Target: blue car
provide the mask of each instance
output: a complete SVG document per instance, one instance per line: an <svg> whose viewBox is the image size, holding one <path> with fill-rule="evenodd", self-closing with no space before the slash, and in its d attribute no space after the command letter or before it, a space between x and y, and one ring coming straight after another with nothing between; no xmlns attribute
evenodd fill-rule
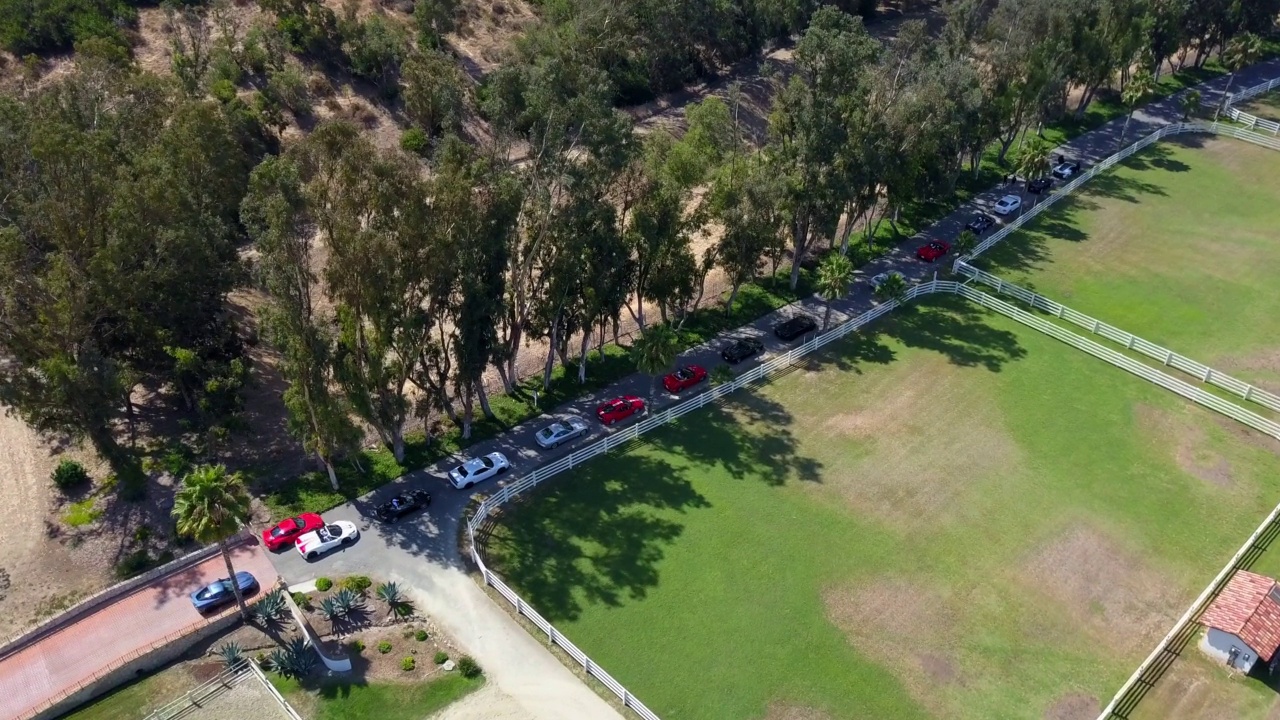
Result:
<svg viewBox="0 0 1280 720"><path fill-rule="evenodd" d="M191 594L191 599L195 608L199 611L203 612L227 602L232 602L235 597L230 579L224 578L213 582ZM243 595L247 595L258 588L258 582L251 573L242 571L235 574L235 581Z"/></svg>

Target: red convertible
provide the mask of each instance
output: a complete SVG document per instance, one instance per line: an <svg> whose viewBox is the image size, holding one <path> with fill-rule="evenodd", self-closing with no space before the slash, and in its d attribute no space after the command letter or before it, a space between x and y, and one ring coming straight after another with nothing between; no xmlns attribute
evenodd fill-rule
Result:
<svg viewBox="0 0 1280 720"><path fill-rule="evenodd" d="M676 372L666 375L663 379L663 386L669 393L677 393L703 381L708 377L705 369L697 365L690 365L680 368Z"/></svg>
<svg viewBox="0 0 1280 720"><path fill-rule="evenodd" d="M946 255L950 249L950 245L942 241L931 241L917 250L916 255L919 259L928 262L932 262Z"/></svg>
<svg viewBox="0 0 1280 720"><path fill-rule="evenodd" d="M273 527L263 531L262 538L265 545L269 550L274 551L293 544L298 537L316 530L323 526L324 522L319 514L311 513L304 513L299 516L285 519Z"/></svg>
<svg viewBox="0 0 1280 720"><path fill-rule="evenodd" d="M604 425L610 425L643 410L645 406L643 400L636 396L626 395L608 401L599 406L596 411L597 416Z"/></svg>

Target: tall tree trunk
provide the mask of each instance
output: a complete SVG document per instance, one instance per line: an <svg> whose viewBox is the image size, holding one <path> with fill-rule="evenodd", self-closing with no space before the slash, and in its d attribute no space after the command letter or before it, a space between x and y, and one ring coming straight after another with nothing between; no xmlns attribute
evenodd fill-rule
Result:
<svg viewBox="0 0 1280 720"><path fill-rule="evenodd" d="M333 490L339 490L339 483L333 462L317 452L317 455L326 471Z"/></svg>
<svg viewBox="0 0 1280 720"><path fill-rule="evenodd" d="M731 293L726 302L725 311L726 316L731 315L735 300L741 286L741 282L734 282L731 289Z"/></svg>
<svg viewBox="0 0 1280 720"><path fill-rule="evenodd" d="M242 621L249 622L249 617L248 610L244 600L243 595L235 578L235 573L226 539L219 539L218 545L223 558L233 592L241 617Z"/></svg>
<svg viewBox="0 0 1280 720"><path fill-rule="evenodd" d="M485 417L491 420L496 420L496 416L491 409L488 398L487 391L483 382L481 381L476 384L477 396L483 413Z"/></svg>
<svg viewBox="0 0 1280 720"><path fill-rule="evenodd" d="M504 388L504 392L507 394L514 394L514 387L512 379L508 374L506 364L505 362L499 362L494 364Z"/></svg>
<svg viewBox="0 0 1280 720"><path fill-rule="evenodd" d="M405 455L405 443L402 425L396 425L391 430L393 456L397 463L403 463Z"/></svg>
<svg viewBox="0 0 1280 720"><path fill-rule="evenodd" d="M558 344L557 336L559 319L558 317L552 321L548 339L548 346L546 358L544 365L543 390L549 390L555 362L556 348Z"/></svg>
<svg viewBox="0 0 1280 720"><path fill-rule="evenodd" d="M830 318L832 309L831 304L831 300L826 300L825 307L824 321L823 326L823 330L826 331L829 327Z"/></svg>
<svg viewBox="0 0 1280 720"><path fill-rule="evenodd" d="M510 382L514 382L518 378L517 367L517 357L522 337L523 330L520 324L516 321L511 328L510 338L507 349L508 354L506 359L507 367L507 375L505 376ZM508 388L509 391L515 388Z"/></svg>
<svg viewBox="0 0 1280 720"><path fill-rule="evenodd" d="M473 420L473 393L465 390L460 393L460 397L463 408L461 439L466 440L470 439Z"/></svg>
<svg viewBox="0 0 1280 720"><path fill-rule="evenodd" d="M589 349L591 336L591 331L590 322L584 329L582 335L579 360L578 365L578 380L579 384L585 384L587 363L587 354Z"/></svg>

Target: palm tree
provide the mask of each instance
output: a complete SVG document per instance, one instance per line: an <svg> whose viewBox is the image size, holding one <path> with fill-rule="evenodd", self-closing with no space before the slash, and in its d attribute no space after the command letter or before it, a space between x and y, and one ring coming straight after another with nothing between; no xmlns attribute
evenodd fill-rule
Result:
<svg viewBox="0 0 1280 720"><path fill-rule="evenodd" d="M1144 68L1140 68L1130 78L1121 95L1122 103L1128 107L1129 111L1116 149L1122 148L1133 115L1137 107L1154 91L1155 83L1153 76L1150 71Z"/></svg>
<svg viewBox="0 0 1280 720"><path fill-rule="evenodd" d="M844 296L847 292L854 270L851 260L845 255L837 253L831 253L823 260L818 269L816 280L818 294L825 300L826 306L823 327L825 331L829 325L832 301Z"/></svg>
<svg viewBox="0 0 1280 720"><path fill-rule="evenodd" d="M904 277L899 273L895 272L891 272L886 279L877 286L874 292L876 296L883 300L895 300L901 303L905 300L906 293L908 288Z"/></svg>
<svg viewBox="0 0 1280 720"><path fill-rule="evenodd" d="M978 237L973 231L966 228L957 235L955 242L955 248L958 255L967 255L976 245L978 241Z"/></svg>
<svg viewBox="0 0 1280 720"><path fill-rule="evenodd" d="M249 621L248 611L235 576L227 541L245 525L250 514L250 498L239 473L228 473L224 465L202 465L194 468L184 477L181 489L176 494L172 514L176 520L176 532L204 544L217 543L222 554L242 619Z"/></svg>
<svg viewBox="0 0 1280 720"><path fill-rule="evenodd" d="M633 346L632 351L639 371L650 375L652 379L651 394L656 393L657 377L671 365L680 349L678 336L668 325L662 324L649 327Z"/></svg>
<svg viewBox="0 0 1280 720"><path fill-rule="evenodd" d="M1026 143L1019 152L1016 162L1015 171L1028 181L1045 175L1049 169L1050 159L1052 148L1046 139L1036 136Z"/></svg>
<svg viewBox="0 0 1280 720"><path fill-rule="evenodd" d="M1202 100L1202 95L1197 89L1190 89L1185 92L1180 101L1180 105L1183 113L1181 118L1184 122L1188 120L1190 116L1198 110Z"/></svg>
<svg viewBox="0 0 1280 720"><path fill-rule="evenodd" d="M1242 32L1234 37L1223 50L1221 58L1224 65L1231 71L1228 82L1223 94L1223 98L1215 114L1215 121L1230 99L1230 91L1236 72L1256 62L1261 55L1263 50L1262 39L1256 34L1249 32Z"/></svg>

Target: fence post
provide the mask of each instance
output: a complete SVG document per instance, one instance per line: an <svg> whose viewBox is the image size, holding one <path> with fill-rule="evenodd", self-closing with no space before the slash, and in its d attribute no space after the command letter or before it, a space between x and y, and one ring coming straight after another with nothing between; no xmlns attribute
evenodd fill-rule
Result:
<svg viewBox="0 0 1280 720"><path fill-rule="evenodd" d="M1203 377L1203 382L1209 383L1212 376L1212 368L1207 367Z"/></svg>
<svg viewBox="0 0 1280 720"><path fill-rule="evenodd" d="M591 671L590 669L591 665L591 661L589 657L584 652L584 670L586 674L591 675Z"/></svg>
<svg viewBox="0 0 1280 720"><path fill-rule="evenodd" d="M1127 349L1132 350L1136 337L1130 333L1129 338L1126 347Z"/></svg>
<svg viewBox="0 0 1280 720"><path fill-rule="evenodd" d="M1245 390L1243 394L1243 399L1246 401L1251 401L1251 394L1253 385L1247 385Z"/></svg>
<svg viewBox="0 0 1280 720"><path fill-rule="evenodd" d="M521 598L517 594L516 599L516 607L518 615L524 615L523 602Z"/></svg>
<svg viewBox="0 0 1280 720"><path fill-rule="evenodd" d="M548 627L549 641L552 645L555 645L555 630L554 626L548 623Z"/></svg>
<svg viewBox="0 0 1280 720"><path fill-rule="evenodd" d="M1171 361L1173 354L1171 350L1166 350L1166 356L1163 364L1167 366Z"/></svg>
<svg viewBox="0 0 1280 720"><path fill-rule="evenodd" d="M1097 335L1100 324L1099 320L1094 319L1093 323L1092 332Z"/></svg>

